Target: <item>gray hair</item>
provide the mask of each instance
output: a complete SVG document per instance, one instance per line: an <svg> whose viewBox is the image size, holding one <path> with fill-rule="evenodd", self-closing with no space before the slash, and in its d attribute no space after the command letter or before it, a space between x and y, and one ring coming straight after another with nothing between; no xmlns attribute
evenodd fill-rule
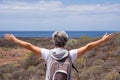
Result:
<svg viewBox="0 0 120 80"><path fill-rule="evenodd" d="M68 38L69 38L67 33L64 31L57 31L55 32L54 32L52 36L53 40L55 46L61 47L65 47L64 46L68 40Z"/></svg>

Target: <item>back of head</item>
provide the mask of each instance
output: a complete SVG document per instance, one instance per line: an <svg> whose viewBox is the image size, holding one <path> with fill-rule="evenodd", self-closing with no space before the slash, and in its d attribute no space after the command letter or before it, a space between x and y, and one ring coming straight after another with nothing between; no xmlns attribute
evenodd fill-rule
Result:
<svg viewBox="0 0 120 80"><path fill-rule="evenodd" d="M68 36L66 32L64 31L58 31L54 32L52 36L53 40L55 46L60 47L64 47L66 43L68 40Z"/></svg>

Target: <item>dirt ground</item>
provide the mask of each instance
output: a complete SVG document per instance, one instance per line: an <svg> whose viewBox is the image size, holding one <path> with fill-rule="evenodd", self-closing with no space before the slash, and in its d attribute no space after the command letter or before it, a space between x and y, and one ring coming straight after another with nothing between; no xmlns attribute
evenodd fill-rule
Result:
<svg viewBox="0 0 120 80"><path fill-rule="evenodd" d="M30 51L26 49L22 48L16 48L18 49L13 48L9 49L11 48L7 49L9 48L0 48L0 65L2 65L12 63L17 62L26 56L28 55L26 54L30 52Z"/></svg>

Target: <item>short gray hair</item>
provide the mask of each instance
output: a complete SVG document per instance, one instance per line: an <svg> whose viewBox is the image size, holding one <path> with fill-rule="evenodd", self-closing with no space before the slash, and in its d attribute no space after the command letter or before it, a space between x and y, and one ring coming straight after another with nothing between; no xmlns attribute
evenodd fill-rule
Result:
<svg viewBox="0 0 120 80"><path fill-rule="evenodd" d="M55 46L61 47L65 47L64 46L68 40L68 38L69 38L67 33L64 31L57 31L55 32L54 32L52 36L53 40Z"/></svg>

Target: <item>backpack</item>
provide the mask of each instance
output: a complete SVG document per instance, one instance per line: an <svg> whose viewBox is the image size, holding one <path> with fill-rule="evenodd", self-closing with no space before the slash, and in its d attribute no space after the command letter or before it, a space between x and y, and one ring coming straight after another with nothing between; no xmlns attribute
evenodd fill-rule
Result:
<svg viewBox="0 0 120 80"><path fill-rule="evenodd" d="M65 50L59 50L53 49L51 50L50 51L50 55L51 59L49 69L49 74L50 72L49 76L49 80L70 80L71 72L72 67L76 69L72 63L71 57L69 53L69 51Z"/></svg>

